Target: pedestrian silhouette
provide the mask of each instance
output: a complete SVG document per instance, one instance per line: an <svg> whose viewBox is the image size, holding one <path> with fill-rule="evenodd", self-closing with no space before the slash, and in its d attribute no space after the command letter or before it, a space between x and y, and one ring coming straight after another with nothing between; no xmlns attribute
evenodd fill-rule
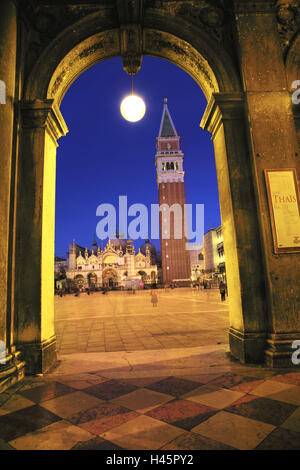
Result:
<svg viewBox="0 0 300 470"><path fill-rule="evenodd" d="M225 301L226 290L226 286L224 282L222 280L219 285L219 289L221 296L221 300L224 301Z"/></svg>
<svg viewBox="0 0 300 470"><path fill-rule="evenodd" d="M151 292L151 300L153 307L156 307L158 303L158 298L156 292L152 291Z"/></svg>

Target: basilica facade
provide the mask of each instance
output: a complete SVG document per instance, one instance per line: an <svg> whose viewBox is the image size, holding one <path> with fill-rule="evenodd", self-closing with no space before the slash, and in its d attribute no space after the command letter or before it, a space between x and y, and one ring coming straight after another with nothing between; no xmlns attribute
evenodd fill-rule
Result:
<svg viewBox="0 0 300 470"><path fill-rule="evenodd" d="M158 268L156 262L156 254L155 247L147 240L136 253L135 248L132 241L118 238L109 240L105 248L101 249L95 241L90 249L82 247L74 243L70 244L67 257L66 270L66 278L70 280L71 284L75 285L81 289L119 288L128 289L156 284L158 281Z"/></svg>

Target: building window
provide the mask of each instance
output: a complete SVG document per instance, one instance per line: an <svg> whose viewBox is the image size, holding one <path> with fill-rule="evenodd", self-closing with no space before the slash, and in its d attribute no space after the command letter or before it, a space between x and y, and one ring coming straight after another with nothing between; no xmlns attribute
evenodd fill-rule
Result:
<svg viewBox="0 0 300 470"><path fill-rule="evenodd" d="M179 170L179 163L177 162L175 162L175 169L178 170Z"/></svg>
<svg viewBox="0 0 300 470"><path fill-rule="evenodd" d="M165 162L162 162L162 171L165 171L166 167Z"/></svg>

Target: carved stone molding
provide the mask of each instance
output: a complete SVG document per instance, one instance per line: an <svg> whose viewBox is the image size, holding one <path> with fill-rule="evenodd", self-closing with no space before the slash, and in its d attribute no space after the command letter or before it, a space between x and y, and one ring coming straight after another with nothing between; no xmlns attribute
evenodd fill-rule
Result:
<svg viewBox="0 0 300 470"><path fill-rule="evenodd" d="M120 43L117 29L116 30L100 33L89 38L70 51L59 65L56 70L50 82L47 96L60 102L63 97L66 90L71 82L84 70L89 66L100 61L102 59L115 56L120 54Z"/></svg>
<svg viewBox="0 0 300 470"><path fill-rule="evenodd" d="M22 119L22 126L24 129L45 128L56 145L59 138L66 135L68 131L66 124L59 110L55 105L53 100L35 100L37 101L25 102L21 105Z"/></svg>
<svg viewBox="0 0 300 470"><path fill-rule="evenodd" d="M119 20L120 24L137 24L142 22L143 14L143 10L144 0L116 0L116 6L118 13Z"/></svg>
<svg viewBox="0 0 300 470"><path fill-rule="evenodd" d="M204 130L208 130L212 135L213 139L216 134L223 120L243 119L245 116L245 100L244 93L214 93L211 98L208 104L202 119L200 125Z"/></svg>
<svg viewBox="0 0 300 470"><path fill-rule="evenodd" d="M276 0L234 0L233 4L234 6L234 12L237 14L243 14L274 13Z"/></svg>
<svg viewBox="0 0 300 470"><path fill-rule="evenodd" d="M123 65L124 70L131 75L135 75L140 70L142 62L142 52L143 48L142 43L142 29L141 25L135 24L129 24L120 26L120 47Z"/></svg>
<svg viewBox="0 0 300 470"><path fill-rule="evenodd" d="M109 0L105 1L95 1L91 3L85 1L78 5L67 1L58 3L31 1L25 0L20 3L19 14L26 26L28 33L28 47L26 57L26 70L30 69L42 52L62 31L84 19L88 16L100 12L105 12L105 21L110 21L110 23L117 23L117 14L114 1Z"/></svg>
<svg viewBox="0 0 300 470"><path fill-rule="evenodd" d="M144 54L155 55L167 58L174 63L181 66L184 69L200 84L207 97L208 97L214 92L218 92L218 85L214 75L207 61L188 43L167 33L154 30L148 28L144 30L144 37L143 41L144 45Z"/></svg>
<svg viewBox="0 0 300 470"><path fill-rule="evenodd" d="M143 0L117 0L116 5L118 13L120 28L120 47L123 65L124 70L129 74L132 75L136 74L140 70L142 61L142 34L143 12Z"/></svg>
<svg viewBox="0 0 300 470"><path fill-rule="evenodd" d="M161 0L144 0L144 9L157 10L162 10L163 12L171 17L180 18L206 31L218 41L223 41L226 35L225 30L226 24L230 15L230 10L223 7L223 1L201 0L179 0L175 1Z"/></svg>
<svg viewBox="0 0 300 470"><path fill-rule="evenodd" d="M292 355L295 350L292 347L292 345L295 340L300 341L300 332L294 331L290 333L272 333L268 334L267 340L267 344L268 348L266 351L266 363L267 367L293 367L292 359ZM295 368L300 366L294 365Z"/></svg>
<svg viewBox="0 0 300 470"><path fill-rule="evenodd" d="M300 31L300 0L278 0L276 6L276 10L278 25L278 30L282 47L284 54L286 54L295 37Z"/></svg>

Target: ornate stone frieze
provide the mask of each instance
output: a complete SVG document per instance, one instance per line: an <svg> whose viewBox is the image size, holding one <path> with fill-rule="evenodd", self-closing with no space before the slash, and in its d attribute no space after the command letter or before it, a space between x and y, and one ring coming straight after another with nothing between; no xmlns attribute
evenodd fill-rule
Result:
<svg viewBox="0 0 300 470"><path fill-rule="evenodd" d="M224 28L229 16L229 10L224 7L224 2L220 1L202 0L179 0L175 1L161 0L144 0L144 6L145 10L149 9L156 9L165 11L168 15L182 19L196 26L198 26L205 30L219 41L223 40L224 34Z"/></svg>
<svg viewBox="0 0 300 470"><path fill-rule="evenodd" d="M282 47L285 55L286 54L295 37L299 33L300 29L300 0L278 0L276 6L276 10L278 25L278 30Z"/></svg>
<svg viewBox="0 0 300 470"><path fill-rule="evenodd" d="M21 109L22 113L22 127L25 129L45 128L57 146L57 140L68 132L68 129L62 116L59 109L54 104L53 100L37 100L30 102L24 102Z"/></svg>
<svg viewBox="0 0 300 470"><path fill-rule="evenodd" d="M120 46L124 70L131 75L135 75L140 70L142 61L142 29L141 25L137 24L129 24L120 26Z"/></svg>
<svg viewBox="0 0 300 470"><path fill-rule="evenodd" d="M103 58L116 55L120 52L119 45L119 38L116 30L100 33L84 41L77 47L70 51L60 64L51 80L49 87L48 94L52 99L60 95L62 96L65 88L74 78L81 71L85 69L87 64L95 63Z"/></svg>
<svg viewBox="0 0 300 470"><path fill-rule="evenodd" d="M170 60L174 59L174 63L180 64L184 69L188 70L190 74L196 77L202 76L203 79L202 84L209 89L209 94L214 91L217 91L218 87L213 74L208 64L202 56L188 43L169 34L149 29L145 29L144 34L144 53L153 54L156 50L162 56L168 56Z"/></svg>
<svg viewBox="0 0 300 470"><path fill-rule="evenodd" d="M233 3L234 9L235 14L265 13L275 12L274 11L276 0L234 0Z"/></svg>
<svg viewBox="0 0 300 470"><path fill-rule="evenodd" d="M89 15L105 10L106 17L108 16L112 22L117 22L117 13L113 1L94 1L90 3L86 1L76 5L75 2L58 2L54 4L48 1L43 1L39 2L30 0L32 1L21 1L20 16L23 20L28 30L28 50L26 56L26 70L30 69L44 49L65 29L75 24ZM72 32L76 33L76 29Z"/></svg>
<svg viewBox="0 0 300 470"><path fill-rule="evenodd" d="M245 115L245 108L244 93L214 93L211 98L206 109L200 124L201 128L210 132L214 138L222 122L222 121L229 120L237 119L241 120Z"/></svg>

